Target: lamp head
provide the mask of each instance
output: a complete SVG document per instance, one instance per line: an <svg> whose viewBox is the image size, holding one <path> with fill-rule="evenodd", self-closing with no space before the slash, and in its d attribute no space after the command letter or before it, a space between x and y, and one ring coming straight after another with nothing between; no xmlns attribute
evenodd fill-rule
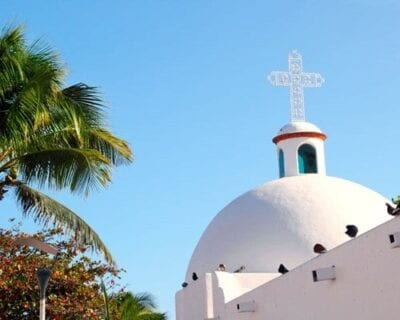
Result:
<svg viewBox="0 0 400 320"><path fill-rule="evenodd" d="M51 273L51 270L47 268L38 268L36 272L37 278L39 282L39 283L41 298L45 296L45 293L48 283Z"/></svg>

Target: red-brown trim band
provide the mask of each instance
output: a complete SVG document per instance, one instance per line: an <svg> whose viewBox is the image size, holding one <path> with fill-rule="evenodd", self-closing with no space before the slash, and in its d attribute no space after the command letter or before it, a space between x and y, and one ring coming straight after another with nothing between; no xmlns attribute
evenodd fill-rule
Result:
<svg viewBox="0 0 400 320"><path fill-rule="evenodd" d="M272 142L276 144L283 140L289 139L292 138L306 137L313 138L318 138L324 141L327 137L325 134L316 132L296 132L292 133L288 133L279 135L273 138Z"/></svg>

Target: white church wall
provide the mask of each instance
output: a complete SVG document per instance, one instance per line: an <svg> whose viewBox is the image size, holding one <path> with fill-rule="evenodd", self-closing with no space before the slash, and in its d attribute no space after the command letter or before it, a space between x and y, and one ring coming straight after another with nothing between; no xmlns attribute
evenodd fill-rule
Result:
<svg viewBox="0 0 400 320"><path fill-rule="evenodd" d="M389 235L400 231L400 218L394 218L388 222L330 251L315 258L284 275L261 286L225 304L224 313L218 315L220 319L285 320L291 319L302 320L311 320L315 319L334 320L340 319L373 320L381 319L390 320L399 319L400 313L399 295L400 289L400 279L398 275L400 263L400 248L392 248L389 238ZM313 282L312 271L321 268L329 267L335 265L336 280ZM244 314L238 312L237 304L250 301L255 301L255 311Z"/></svg>
<svg viewBox="0 0 400 320"><path fill-rule="evenodd" d="M256 288L262 285L279 276L279 273L240 273L218 272L214 272L214 283L217 287L222 289L224 294L224 302L226 303L233 300L239 296Z"/></svg>
<svg viewBox="0 0 400 320"><path fill-rule="evenodd" d="M176 302L176 320L197 319L208 319L213 317L213 297L212 278L211 274L207 274L203 277L201 277L196 281L189 283L188 287L181 289L183 290L178 291L175 298Z"/></svg>
<svg viewBox="0 0 400 320"><path fill-rule="evenodd" d="M216 271L212 273L208 273L201 277L196 281L189 283L187 287L179 291L176 295L176 310L177 320L200 319L213 319L225 313L225 305L231 301L279 276L279 274L273 273L233 273Z"/></svg>
<svg viewBox="0 0 400 320"><path fill-rule="evenodd" d="M400 314L399 294L400 290L400 280L398 273L400 262L400 247L395 246L397 236L400 231L400 217L391 220L360 236L316 257L286 274L273 279L277 274L239 274L219 272L209 273L206 276L178 292L176 297L177 313L177 320L201 320L210 319L233 320L286 320L290 319L303 320L335 320L339 319L374 320L380 319L397 320ZM314 282L312 271L335 266L335 280ZM394 234L394 239L390 240L390 234Z"/></svg>

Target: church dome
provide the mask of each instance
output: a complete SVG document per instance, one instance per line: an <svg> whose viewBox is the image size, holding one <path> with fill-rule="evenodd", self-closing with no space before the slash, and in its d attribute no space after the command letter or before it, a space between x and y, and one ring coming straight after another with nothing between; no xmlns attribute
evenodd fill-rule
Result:
<svg viewBox="0 0 400 320"><path fill-rule="evenodd" d="M216 270L219 264L224 264L227 271L233 271L244 265L246 272L276 272L280 263L292 268L314 257L313 245L321 242L328 250L350 239L344 233L346 225L353 224L357 226L360 233L365 232L390 218L386 213L385 204L388 200L374 191L348 180L316 174L309 174L283 178L266 183L242 195L226 206L212 221L203 234L192 256L185 279L189 280L192 273L202 274Z"/></svg>

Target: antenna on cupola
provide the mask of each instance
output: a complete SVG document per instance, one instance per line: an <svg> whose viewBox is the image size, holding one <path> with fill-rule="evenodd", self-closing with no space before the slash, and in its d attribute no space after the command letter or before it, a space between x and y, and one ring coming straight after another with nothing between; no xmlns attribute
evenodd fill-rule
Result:
<svg viewBox="0 0 400 320"><path fill-rule="evenodd" d="M267 79L275 86L280 86L289 87L290 93L291 117L290 123L281 128L277 136L273 138L273 142L277 145L279 164L279 173L280 177L293 176L312 173L315 174L325 174L324 140L326 139L326 135L316 126L305 121L304 92L304 88L314 88L321 87L324 82L323 77L318 73L303 72L302 56L295 50L290 53L288 59L289 71L272 71Z"/></svg>
<svg viewBox="0 0 400 320"><path fill-rule="evenodd" d="M268 79L272 85L290 87L291 120L291 122L301 121L305 121L304 92L304 88L314 88L321 87L324 82L323 77L318 73L309 73L303 72L302 57L295 49L289 55L288 59L289 71L272 71L268 77Z"/></svg>

